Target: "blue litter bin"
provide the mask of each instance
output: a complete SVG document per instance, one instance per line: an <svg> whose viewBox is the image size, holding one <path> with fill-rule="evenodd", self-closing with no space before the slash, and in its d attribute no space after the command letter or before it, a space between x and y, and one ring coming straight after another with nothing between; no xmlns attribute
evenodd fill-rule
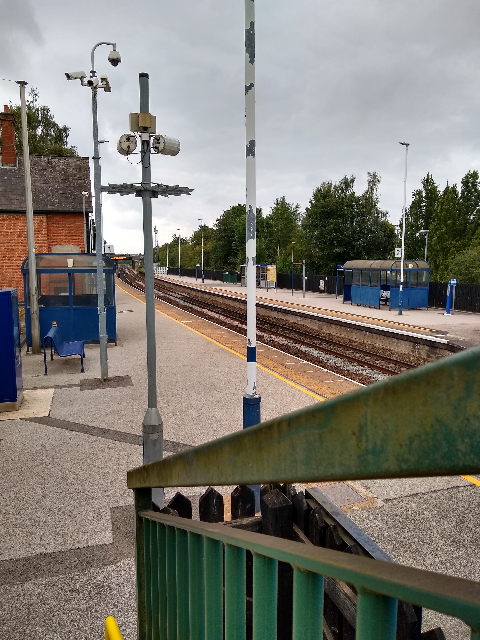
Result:
<svg viewBox="0 0 480 640"><path fill-rule="evenodd" d="M16 289L0 289L0 407L0 411L10 411L18 409L21 403L23 395L23 387L19 314L18 301L18 294Z"/></svg>

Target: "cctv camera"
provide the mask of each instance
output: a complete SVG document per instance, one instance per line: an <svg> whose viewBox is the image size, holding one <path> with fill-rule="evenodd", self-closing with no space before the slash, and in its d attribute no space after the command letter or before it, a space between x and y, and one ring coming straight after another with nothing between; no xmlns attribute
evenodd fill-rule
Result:
<svg viewBox="0 0 480 640"><path fill-rule="evenodd" d="M86 85L89 87L94 88L98 87L99 83L99 79L96 77L91 77L86 81Z"/></svg>
<svg viewBox="0 0 480 640"><path fill-rule="evenodd" d="M78 71L80 72L75 72L65 73L67 80L71 80L78 79L82 80L86 77L86 73L82 71Z"/></svg>
<svg viewBox="0 0 480 640"><path fill-rule="evenodd" d="M113 50L108 54L108 59L111 65L115 67L121 62L121 57L118 51L114 50Z"/></svg>
<svg viewBox="0 0 480 640"><path fill-rule="evenodd" d="M110 84L107 76L100 76L100 81L99 88L103 88L105 92L111 92L111 86Z"/></svg>

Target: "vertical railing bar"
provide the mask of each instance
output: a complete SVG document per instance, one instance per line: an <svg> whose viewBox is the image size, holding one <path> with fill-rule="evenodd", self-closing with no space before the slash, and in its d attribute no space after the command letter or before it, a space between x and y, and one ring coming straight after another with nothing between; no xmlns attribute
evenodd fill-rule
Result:
<svg viewBox="0 0 480 640"><path fill-rule="evenodd" d="M150 521L150 547L151 569L150 582L151 580L150 595L151 617L152 622L151 633L152 640L159 640L159 559L158 536L158 530L159 526L157 522Z"/></svg>
<svg viewBox="0 0 480 640"><path fill-rule="evenodd" d="M150 488L146 489L138 489L134 491L135 511L136 551L137 598L137 640L147 640L146 615L146 598L145 563L145 549L144 526L144 519L139 516L139 512L151 509L152 505L152 493Z"/></svg>
<svg viewBox="0 0 480 640"><path fill-rule="evenodd" d="M176 585L176 536L174 527L167 526L166 531L166 573L167 581L166 585L167 591L167 640L176 640L177 634L177 608Z"/></svg>
<svg viewBox="0 0 480 640"><path fill-rule="evenodd" d="M221 541L206 538L204 539L205 551L205 635L208 640L223 640L223 545Z"/></svg>
<svg viewBox="0 0 480 640"><path fill-rule="evenodd" d="M471 640L480 640L480 630L479 633L475 632L472 628L471 630Z"/></svg>
<svg viewBox="0 0 480 640"><path fill-rule="evenodd" d="M177 640L189 640L190 636L189 613L189 590L188 585L189 581L188 570L189 572L188 551L188 535L186 531L180 528L176 528L176 577L177 599Z"/></svg>
<svg viewBox="0 0 480 640"><path fill-rule="evenodd" d="M395 640L396 632L397 606L397 600L386 596L377 595L363 590L359 590L357 600L357 615L356 640Z"/></svg>
<svg viewBox="0 0 480 640"><path fill-rule="evenodd" d="M189 580L189 601L190 623L191 640L205 640L205 586L204 563L204 540L201 535L188 532L188 539Z"/></svg>
<svg viewBox="0 0 480 640"><path fill-rule="evenodd" d="M245 640L246 636L246 554L244 549L231 545L225 545L225 640Z"/></svg>
<svg viewBox="0 0 480 640"><path fill-rule="evenodd" d="M278 568L277 561L254 552L253 557L253 636L254 640L270 640L277 637L277 578Z"/></svg>
<svg viewBox="0 0 480 640"><path fill-rule="evenodd" d="M293 598L293 640L322 640L323 636L323 596L324 580L323 576L315 573L298 569L294 569Z"/></svg>
<svg viewBox="0 0 480 640"><path fill-rule="evenodd" d="M145 597L146 607L146 630L148 639L152 638L152 568L151 545L151 538L152 522L145 518L144 525L144 534L145 556L145 589L146 593Z"/></svg>
<svg viewBox="0 0 480 640"><path fill-rule="evenodd" d="M158 523L157 534L158 562L158 582L159 586L158 593L158 607L159 637L163 640L167 637L167 604L168 600L167 579L166 548L166 526Z"/></svg>

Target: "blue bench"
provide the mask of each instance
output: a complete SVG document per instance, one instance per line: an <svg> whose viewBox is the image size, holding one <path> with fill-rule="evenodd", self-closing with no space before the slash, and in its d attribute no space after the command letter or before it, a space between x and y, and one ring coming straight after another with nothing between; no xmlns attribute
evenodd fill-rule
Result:
<svg viewBox="0 0 480 640"><path fill-rule="evenodd" d="M83 358L85 357L84 346L84 342L82 341L64 342L57 325L53 325L43 340L45 375L47 375L46 346L50 343L51 359L53 361L53 350L61 357L77 355L81 356L81 372L84 372Z"/></svg>

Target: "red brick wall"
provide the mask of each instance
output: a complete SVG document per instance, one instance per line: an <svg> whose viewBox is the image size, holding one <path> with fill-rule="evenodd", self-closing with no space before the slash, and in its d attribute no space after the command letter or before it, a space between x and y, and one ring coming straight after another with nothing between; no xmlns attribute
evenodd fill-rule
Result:
<svg viewBox="0 0 480 640"><path fill-rule="evenodd" d="M23 278L21 272L21 266L28 253L26 226L26 218L24 214L0 214L0 288L9 287L14 287L18 289L20 300L23 300ZM81 247L83 253L83 214L52 214L34 214L35 253L49 253L54 245L61 244L73 244Z"/></svg>
<svg viewBox="0 0 480 640"><path fill-rule="evenodd" d="M4 112L0 114L2 139L1 154L1 163L5 165L16 165L15 131L13 120L13 116L10 112L10 108L6 105L4 107Z"/></svg>

